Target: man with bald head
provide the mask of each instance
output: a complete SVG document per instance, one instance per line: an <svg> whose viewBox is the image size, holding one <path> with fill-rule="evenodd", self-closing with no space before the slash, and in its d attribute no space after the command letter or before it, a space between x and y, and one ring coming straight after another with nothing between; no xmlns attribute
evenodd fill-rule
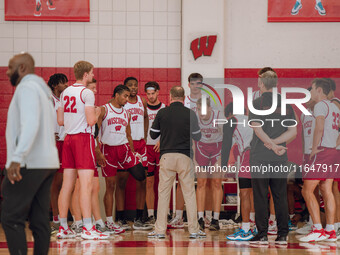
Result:
<svg viewBox="0 0 340 255"><path fill-rule="evenodd" d="M59 166L58 154L55 142L54 129L54 111L51 98L52 92L41 77L34 74L34 61L31 55L26 53L16 55L10 59L7 72L10 82L16 89L9 107L6 130L7 157L5 178L2 187L3 200L1 220L7 241L10 254L27 254L27 247L25 231L25 220L29 220L34 239L34 254L47 254L49 249L50 235L49 217L50 195L51 184L55 173Z"/></svg>
<svg viewBox="0 0 340 255"><path fill-rule="evenodd" d="M203 238L207 235L199 229L197 218L197 209L194 178L194 172L192 159L192 139L199 141L201 137L201 132L198 124L198 120L194 111L184 106L184 89L179 86L173 86L170 91L170 106L159 110L157 114L150 130L150 135L153 140L160 136L160 165L159 174L158 203L157 220L155 226L155 230L148 235L149 238L165 238L165 233L167 229L167 215L170 197L170 193L177 174L181 185L187 210L188 222L188 228L191 239Z"/></svg>

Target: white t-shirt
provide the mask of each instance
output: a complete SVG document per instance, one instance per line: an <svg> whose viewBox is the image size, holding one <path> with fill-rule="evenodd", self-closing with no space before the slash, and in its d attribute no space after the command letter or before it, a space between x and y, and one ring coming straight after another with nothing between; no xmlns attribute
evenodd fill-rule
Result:
<svg viewBox="0 0 340 255"><path fill-rule="evenodd" d="M86 119L85 112L85 106L94 106L95 99L94 94L91 90L87 89L84 85L75 83L64 90L60 98L61 103L61 107L63 107L64 111L64 125L66 134L91 133L92 135L92 130L94 127L89 126Z"/></svg>

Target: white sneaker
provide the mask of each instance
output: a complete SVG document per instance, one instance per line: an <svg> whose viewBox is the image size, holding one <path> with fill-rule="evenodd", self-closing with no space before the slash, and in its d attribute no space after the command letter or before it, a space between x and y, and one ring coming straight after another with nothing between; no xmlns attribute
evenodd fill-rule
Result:
<svg viewBox="0 0 340 255"><path fill-rule="evenodd" d="M68 228L65 230L61 225L59 228L59 231L56 236L59 239L64 239L75 238L76 236L76 234L69 228Z"/></svg>
<svg viewBox="0 0 340 255"><path fill-rule="evenodd" d="M328 235L326 235L324 229L318 230L313 228L313 230L307 235L299 239L299 241L304 242L311 242L322 241L328 239Z"/></svg>
<svg viewBox="0 0 340 255"><path fill-rule="evenodd" d="M116 224L111 222L107 222L106 220L105 224L108 231L112 234L120 234L125 232L125 230L123 228Z"/></svg>
<svg viewBox="0 0 340 255"><path fill-rule="evenodd" d="M184 226L183 219L181 219L174 217L176 218L174 218L168 223L167 228L172 229L179 229L184 228Z"/></svg>
<svg viewBox="0 0 340 255"><path fill-rule="evenodd" d="M277 226L276 221L269 221L268 232L269 235L277 235L278 230Z"/></svg>
<svg viewBox="0 0 340 255"><path fill-rule="evenodd" d="M312 224L308 223L307 223L302 227L297 229L296 232L298 234L306 235L307 234L311 232L312 230Z"/></svg>
<svg viewBox="0 0 340 255"><path fill-rule="evenodd" d="M108 239L109 237L109 235L104 234L97 230L96 229L94 225L90 230L87 230L84 226L81 236L82 238L88 240L99 240Z"/></svg>
<svg viewBox="0 0 340 255"><path fill-rule="evenodd" d="M195 239L206 238L206 233L200 230L196 233L190 233L190 234L189 238L191 239Z"/></svg>

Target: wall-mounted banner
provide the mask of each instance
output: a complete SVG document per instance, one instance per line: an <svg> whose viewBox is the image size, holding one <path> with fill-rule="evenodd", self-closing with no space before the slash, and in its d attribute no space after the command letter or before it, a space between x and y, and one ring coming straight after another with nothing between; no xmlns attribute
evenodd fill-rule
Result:
<svg viewBox="0 0 340 255"><path fill-rule="evenodd" d="M340 1L334 0L284 0L286 1L278 0L268 0L268 22L340 22Z"/></svg>
<svg viewBox="0 0 340 255"><path fill-rule="evenodd" d="M5 0L5 20L7 21L11 20L18 21L77 21L87 22L90 21L90 13L89 0Z"/></svg>

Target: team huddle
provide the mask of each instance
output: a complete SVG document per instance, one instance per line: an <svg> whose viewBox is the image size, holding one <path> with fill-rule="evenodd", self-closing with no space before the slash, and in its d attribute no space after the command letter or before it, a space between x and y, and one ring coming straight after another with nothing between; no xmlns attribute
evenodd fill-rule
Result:
<svg viewBox="0 0 340 255"><path fill-rule="evenodd" d="M154 204L155 200L154 186L160 160L160 140L150 137L150 130L159 110L166 107L158 98L160 87L156 81L147 82L144 87L147 99L138 95L138 80L134 77L127 77L123 83L114 88L112 98L103 106L95 106L96 83L93 72L93 65L85 61L79 61L74 65L75 83L68 87L68 78L63 74L58 73L51 76L48 83L53 93L53 101L56 113L55 130L56 142L59 153L60 167L53 180L51 191L51 202L53 214L52 231L59 239L80 237L84 239L106 239L113 234L120 234L130 229L125 211L125 190L129 174L136 180L136 217L131 228L137 230L152 230L156 220ZM239 241L249 241L268 243L267 234L278 235L277 242L286 243L286 227L306 235L301 238L301 242L320 241L336 241L340 236L340 196L338 187L339 175L334 171L309 171L304 168L300 177L297 173L293 178L284 179L284 191L273 188L271 184L259 193L258 189L252 189L260 182L249 172L239 172L237 177L241 200L242 225L234 234L226 236L228 240ZM193 72L187 79L191 94L185 97L184 105L195 112L202 136L200 140L193 143L193 164L199 167L219 165L226 166L230 163L230 158L239 158L239 165L244 167L256 164L253 159L255 154L252 150L262 141L264 149L270 151L279 158L286 154L286 145L296 138L296 127L283 128L282 135L272 136L261 133L254 123L252 127L240 124L248 121L253 114L233 115L233 102L227 105L223 113L213 105L211 101L202 99L202 90L203 76ZM340 100L334 97L335 83L332 79L321 78L313 81L310 89L311 99L306 105L311 115L302 114L300 120L303 132L304 166L310 168L320 165L334 166L339 165L340 151L339 125L340 119ZM222 181L226 178L223 173L208 173L203 171L196 173L197 188L196 193L198 220L200 229L220 230L220 213L223 196ZM271 88L276 86L277 75L272 68L268 67L259 70L258 91L253 93L254 107L266 101ZM172 219L169 215L168 228L184 228L183 218L184 200L180 183L176 191L176 211ZM102 219L100 213L98 168L105 179L106 187L104 198L106 219ZM309 222L298 230L297 224L303 215L295 212L295 198L301 198L305 207L304 213L309 216ZM261 212L257 209L262 194L270 205L263 220L258 219ZM324 209L326 216L326 228L322 227L320 216L320 201L324 201ZM214 125L213 119L223 119L232 120L233 125ZM293 109L289 108L287 112L290 119L299 119ZM72 226L68 225L67 217L69 209L73 217ZM278 206L280 192L284 194L285 202ZM142 217L146 204L148 217ZM115 208L117 221L112 217ZM150 239L158 236L149 234ZM202 111L206 104L206 114ZM198 238L205 237L203 232Z"/></svg>

